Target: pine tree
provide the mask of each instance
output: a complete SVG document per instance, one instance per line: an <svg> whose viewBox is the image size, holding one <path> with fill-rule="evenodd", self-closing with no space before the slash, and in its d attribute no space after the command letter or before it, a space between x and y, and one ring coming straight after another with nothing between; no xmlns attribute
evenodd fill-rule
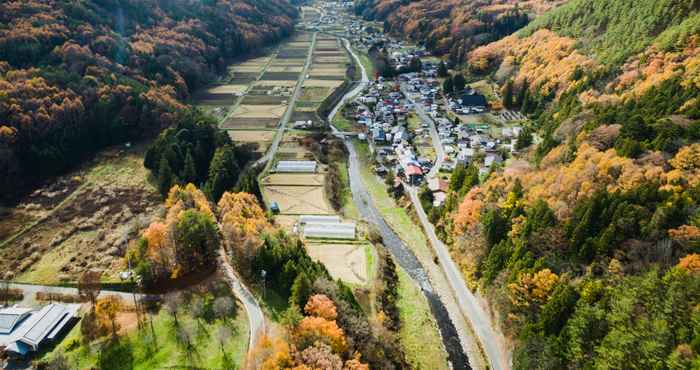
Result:
<svg viewBox="0 0 700 370"><path fill-rule="evenodd" d="M199 178L198 178L196 166L195 162L190 150L187 151L184 168L183 172L181 176L182 180L187 183L197 183Z"/></svg>
<svg viewBox="0 0 700 370"><path fill-rule="evenodd" d="M161 157L158 173L158 189L160 193L164 196L166 196L174 182L172 170L168 161L166 157Z"/></svg>
<svg viewBox="0 0 700 370"><path fill-rule="evenodd" d="M304 307L312 291L311 282L306 274L307 273L302 272L298 275L297 275L291 288L291 294L289 300L290 305L295 305L299 307Z"/></svg>
<svg viewBox="0 0 700 370"><path fill-rule="evenodd" d="M239 171L238 164L235 157L235 151L233 147L227 145L217 149L212 159L210 166L208 179L204 186L204 192L212 201L218 201L225 191L232 189L237 183Z"/></svg>

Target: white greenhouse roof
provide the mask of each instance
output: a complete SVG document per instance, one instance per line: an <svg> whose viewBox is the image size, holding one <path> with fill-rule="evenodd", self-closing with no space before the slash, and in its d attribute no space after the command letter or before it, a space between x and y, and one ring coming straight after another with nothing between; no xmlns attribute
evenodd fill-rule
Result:
<svg viewBox="0 0 700 370"><path fill-rule="evenodd" d="M300 172L302 173L307 172L311 173L316 172L317 163L314 161L278 161L276 168L276 172Z"/></svg>
<svg viewBox="0 0 700 370"><path fill-rule="evenodd" d="M339 223L335 224L323 223L307 223L303 230L303 234L305 238L314 238L337 239L355 239L356 227L355 223Z"/></svg>

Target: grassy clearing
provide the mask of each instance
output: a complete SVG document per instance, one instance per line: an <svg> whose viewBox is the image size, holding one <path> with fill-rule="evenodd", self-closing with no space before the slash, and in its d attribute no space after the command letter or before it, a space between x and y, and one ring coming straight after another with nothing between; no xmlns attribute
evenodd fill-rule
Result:
<svg viewBox="0 0 700 370"><path fill-rule="evenodd" d="M358 57L360 61L361 64L365 67L366 71L367 74L370 79L374 78L376 72L373 64L371 60L367 54L355 48L353 48L353 49L355 53Z"/></svg>
<svg viewBox="0 0 700 370"><path fill-rule="evenodd" d="M337 113L334 118L332 124L337 128L342 131L352 131L353 127L353 123L348 119L343 116L342 111Z"/></svg>
<svg viewBox="0 0 700 370"><path fill-rule="evenodd" d="M244 361L248 344L249 329L246 314L242 307L238 307L237 318L226 324L219 320L212 323L195 320L189 312L181 312L178 316L179 324L192 334L194 352L189 352L178 342L173 317L162 310L152 318L156 341L151 341L151 328L135 329L120 338L120 343L125 343L132 357L133 369L149 369L177 367L190 363L201 369L240 368ZM67 359L71 368L97 368L99 360L99 345L81 345L80 323L71 330L63 342L51 352L44 354L41 359L49 360L61 352ZM231 333L230 338L224 342L223 349L217 337L218 329L223 326L227 326ZM120 361L129 361L123 355Z"/></svg>
<svg viewBox="0 0 700 370"><path fill-rule="evenodd" d="M399 339L404 348L408 360L412 368L419 369L448 370L447 354L444 348L437 328L437 324L432 316L428 303L421 291L410 278L404 270L398 267L399 282L398 291L399 295L397 303L401 320L401 328L399 332Z"/></svg>
<svg viewBox="0 0 700 370"><path fill-rule="evenodd" d="M354 219L359 219L360 217L359 212L352 198L352 194L350 189L349 174L347 160L344 160L339 166L340 171L339 172L341 179L341 183L344 185L345 189L343 197L342 213L344 217Z"/></svg>

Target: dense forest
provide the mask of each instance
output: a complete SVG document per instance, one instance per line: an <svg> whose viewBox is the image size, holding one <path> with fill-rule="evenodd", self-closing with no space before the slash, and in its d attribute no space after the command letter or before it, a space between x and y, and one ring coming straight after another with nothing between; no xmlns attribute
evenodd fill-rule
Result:
<svg viewBox="0 0 700 370"><path fill-rule="evenodd" d="M450 61L456 64L462 64L466 59L467 53L476 47L495 41L516 31L528 24L531 18L565 1L561 0L497 1L490 0L470 1L419 0L413 1L371 0L357 0L355 4L355 13L368 20L382 21L387 32L408 37L425 45L429 50L441 54L449 54Z"/></svg>
<svg viewBox="0 0 700 370"><path fill-rule="evenodd" d="M297 10L285 0L197 1L132 0L126 1L100 0L75 0L25 1L3 1L0 5L0 179L0 201L11 201L38 181L60 173L100 148L158 132L162 128L182 120L188 107L182 103L193 90L203 85L223 69L227 61L291 33Z"/></svg>
<svg viewBox="0 0 700 370"><path fill-rule="evenodd" d="M507 165L479 177L478 165L457 168L453 173L446 205L436 208L426 201L430 217L472 287L486 295L500 318L501 327L514 344L515 369L620 368L688 369L700 367L700 261L700 2L693 0L671 1L572 0L530 22L523 30L468 52L463 68L473 78L489 78L500 84L504 106L524 112L529 118ZM420 5L392 3L395 7L380 16L397 23L404 8ZM436 22L432 15L411 18L413 24ZM417 33L427 42L431 33Z"/></svg>

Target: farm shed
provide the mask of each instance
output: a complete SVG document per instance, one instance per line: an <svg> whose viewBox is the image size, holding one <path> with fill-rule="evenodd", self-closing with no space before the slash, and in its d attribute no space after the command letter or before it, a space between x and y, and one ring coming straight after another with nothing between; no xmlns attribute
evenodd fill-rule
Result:
<svg viewBox="0 0 700 370"><path fill-rule="evenodd" d="M299 173L316 173L317 163L314 161L279 161L276 167L276 172Z"/></svg>
<svg viewBox="0 0 700 370"><path fill-rule="evenodd" d="M77 314L80 304L58 304L52 303L38 310L16 307L9 307L0 310L0 346L5 347L6 354L18 358L22 358L31 352L39 351L42 346L57 339L63 333L78 319Z"/></svg>
<svg viewBox="0 0 700 370"><path fill-rule="evenodd" d="M356 223L336 223L332 224L326 223L307 223L303 229L303 234L304 238L342 239L348 239L350 240L355 239L356 231Z"/></svg>

